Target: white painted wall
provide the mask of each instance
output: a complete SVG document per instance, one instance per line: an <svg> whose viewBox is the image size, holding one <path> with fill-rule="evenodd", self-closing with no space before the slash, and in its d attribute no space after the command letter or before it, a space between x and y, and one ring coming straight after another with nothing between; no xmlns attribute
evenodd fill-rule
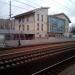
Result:
<svg viewBox="0 0 75 75"><path fill-rule="evenodd" d="M33 10L35 13L28 16L25 16L24 19L24 23L21 21L19 24L19 20L15 19L15 30L18 30L19 32L19 25L21 25L21 27L20 31L22 31L27 34L30 33L36 34L35 35L35 37L39 37L40 34L43 38L44 37L47 35L47 21L48 9L46 8L41 8ZM39 32L37 29L37 23L39 23ZM37 14L39 14L39 21L37 21ZM41 25L43 24L43 32L41 29ZM29 31L27 31L27 25L29 25ZM42 21L41 15L43 15L43 23ZM24 25L24 30L25 28L24 32L23 29L22 25ZM25 19L29 18L29 19L28 23L27 20Z"/></svg>
<svg viewBox="0 0 75 75"><path fill-rule="evenodd" d="M21 25L20 31L21 31L26 32L24 33L28 32L32 33L31 32L33 33L35 29L34 26L35 28L34 23L34 15L33 14L29 16L25 16L24 18L24 22L21 20L20 24L18 19L15 19L15 30L18 30L19 32L19 25ZM29 31L27 31L27 25L29 25ZM27 23L27 18L29 18L29 21ZM23 24L24 26L24 31L23 30Z"/></svg>
<svg viewBox="0 0 75 75"><path fill-rule="evenodd" d="M45 36L47 33L47 21L48 9L42 9L42 8L38 10L35 10L35 36L38 37L39 37L40 34L42 37L46 37ZM39 32L37 29L37 23L39 23ZM37 14L39 14L39 21L37 21ZM43 23L43 31L41 30L41 26ZM43 22L42 19L41 14L42 16L43 14Z"/></svg>

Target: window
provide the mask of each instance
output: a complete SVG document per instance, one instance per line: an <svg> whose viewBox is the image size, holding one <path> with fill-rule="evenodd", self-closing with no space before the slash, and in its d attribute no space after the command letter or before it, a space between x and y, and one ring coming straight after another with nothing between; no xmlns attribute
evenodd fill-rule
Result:
<svg viewBox="0 0 75 75"><path fill-rule="evenodd" d="M10 34L6 34L5 37L6 40L10 40L11 36L10 38Z"/></svg>
<svg viewBox="0 0 75 75"><path fill-rule="evenodd" d="M41 35L39 35L39 38L41 38Z"/></svg>
<svg viewBox="0 0 75 75"><path fill-rule="evenodd" d="M19 31L21 27L21 26L20 24L19 27Z"/></svg>
<svg viewBox="0 0 75 75"><path fill-rule="evenodd" d="M13 30L15 30L15 27L13 25Z"/></svg>
<svg viewBox="0 0 75 75"><path fill-rule="evenodd" d="M37 14L37 21L39 21L39 14Z"/></svg>
<svg viewBox="0 0 75 75"><path fill-rule="evenodd" d="M50 19L51 21L52 26L51 30L55 32L62 32L60 33L64 32L64 27L65 23L64 25L64 20L57 18L56 19L55 17Z"/></svg>
<svg viewBox="0 0 75 75"><path fill-rule="evenodd" d="M21 21L21 17L19 20L19 24Z"/></svg>
<svg viewBox="0 0 75 75"><path fill-rule="evenodd" d="M24 18L22 18L22 22L24 23Z"/></svg>
<svg viewBox="0 0 75 75"><path fill-rule="evenodd" d="M27 23L29 21L29 17L27 17L26 21L27 19Z"/></svg>
<svg viewBox="0 0 75 75"><path fill-rule="evenodd" d="M1 24L0 29L4 29L4 28Z"/></svg>
<svg viewBox="0 0 75 75"><path fill-rule="evenodd" d="M7 24L5 24L5 29L10 29L9 25Z"/></svg>
<svg viewBox="0 0 75 75"><path fill-rule="evenodd" d="M29 25L27 25L27 31L29 31Z"/></svg>
<svg viewBox="0 0 75 75"><path fill-rule="evenodd" d="M37 23L37 30L39 30L39 23Z"/></svg>
<svg viewBox="0 0 75 75"><path fill-rule="evenodd" d="M22 25L23 29L24 32L24 25Z"/></svg>
<svg viewBox="0 0 75 75"><path fill-rule="evenodd" d="M41 30L43 31L43 23L41 26Z"/></svg>
<svg viewBox="0 0 75 75"><path fill-rule="evenodd" d="M12 22L11 24L11 30L12 28Z"/></svg>
<svg viewBox="0 0 75 75"><path fill-rule="evenodd" d="M42 23L43 21L43 15L41 15Z"/></svg>

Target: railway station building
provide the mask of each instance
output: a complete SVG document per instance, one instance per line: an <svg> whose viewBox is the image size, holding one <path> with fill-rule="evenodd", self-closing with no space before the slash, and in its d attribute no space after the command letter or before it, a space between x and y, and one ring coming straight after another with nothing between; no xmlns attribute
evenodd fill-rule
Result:
<svg viewBox="0 0 75 75"><path fill-rule="evenodd" d="M6 19L0 19L0 35L3 35L4 36L6 40L27 40L38 39L42 38L40 39L47 39L49 37L61 37L66 36L64 37L69 37L69 23L71 23L70 19L63 13L52 15L48 15L48 7L40 7L42 8L38 8L24 13L14 16L12 20Z"/></svg>
<svg viewBox="0 0 75 75"><path fill-rule="evenodd" d="M15 38L19 39L19 35L21 39L25 40L36 39L43 38L47 38L47 23L48 9L47 7L40 7L42 8L38 8L24 13L14 16L15 26L15 30L16 30L21 33L15 35Z"/></svg>

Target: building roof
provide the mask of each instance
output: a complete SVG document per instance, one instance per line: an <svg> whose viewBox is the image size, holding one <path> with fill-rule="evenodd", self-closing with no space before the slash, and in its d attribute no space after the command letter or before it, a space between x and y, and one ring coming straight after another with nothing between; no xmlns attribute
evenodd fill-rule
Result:
<svg viewBox="0 0 75 75"><path fill-rule="evenodd" d="M69 22L70 23L71 23L70 18L69 20L68 16L63 13L58 13L60 14L54 14L54 16L64 15L67 19Z"/></svg>
<svg viewBox="0 0 75 75"><path fill-rule="evenodd" d="M35 13L35 10L46 9L48 9L48 7L40 7L42 8L37 8L33 10L27 12L14 16L14 18L17 18L30 15Z"/></svg>
<svg viewBox="0 0 75 75"><path fill-rule="evenodd" d="M62 20L64 20L65 22L65 20L59 17L52 15L48 15L48 17L51 17L56 18Z"/></svg>
<svg viewBox="0 0 75 75"><path fill-rule="evenodd" d="M9 19L0 19L0 22L9 22Z"/></svg>
<svg viewBox="0 0 75 75"><path fill-rule="evenodd" d="M33 11L29 11L15 16L13 17L16 18L17 18L25 16L36 13Z"/></svg>

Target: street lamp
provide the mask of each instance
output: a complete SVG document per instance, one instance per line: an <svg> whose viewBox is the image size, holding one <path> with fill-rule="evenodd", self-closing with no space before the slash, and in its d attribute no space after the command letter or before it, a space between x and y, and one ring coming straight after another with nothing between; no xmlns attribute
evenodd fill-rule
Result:
<svg viewBox="0 0 75 75"><path fill-rule="evenodd" d="M21 46L21 41L20 43L21 37L20 33L19 36L18 46ZM22 35L22 30L21 33Z"/></svg>
<svg viewBox="0 0 75 75"><path fill-rule="evenodd" d="M20 32L19 35L18 46L20 46L21 45L20 40Z"/></svg>

